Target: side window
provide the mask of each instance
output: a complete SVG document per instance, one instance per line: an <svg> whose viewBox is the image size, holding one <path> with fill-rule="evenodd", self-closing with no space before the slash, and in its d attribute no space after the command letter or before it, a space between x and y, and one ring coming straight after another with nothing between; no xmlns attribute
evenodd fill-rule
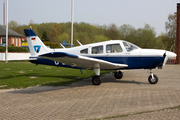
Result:
<svg viewBox="0 0 180 120"><path fill-rule="evenodd" d="M84 49L79 52L82 54L88 54L88 48Z"/></svg>
<svg viewBox="0 0 180 120"><path fill-rule="evenodd" d="M106 53L118 53L123 51L120 45L121 44L108 44L110 45L106 45Z"/></svg>
<svg viewBox="0 0 180 120"><path fill-rule="evenodd" d="M102 54L103 52L103 45L100 46L92 47L92 54Z"/></svg>

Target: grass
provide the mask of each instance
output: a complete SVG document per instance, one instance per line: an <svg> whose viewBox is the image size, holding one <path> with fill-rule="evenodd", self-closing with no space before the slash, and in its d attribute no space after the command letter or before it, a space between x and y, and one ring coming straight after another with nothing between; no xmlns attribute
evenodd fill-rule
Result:
<svg viewBox="0 0 180 120"><path fill-rule="evenodd" d="M0 74L0 89L19 88L26 88L32 86L42 85L55 86L65 86L77 81L82 80L82 79L91 77L94 73L93 71L89 70L83 70L83 74L82 75L79 69L74 69L61 67L57 68L56 66L37 65L27 62L10 62L8 63L0 62L1 71ZM101 73L104 73L108 71L106 71L101 71Z"/></svg>

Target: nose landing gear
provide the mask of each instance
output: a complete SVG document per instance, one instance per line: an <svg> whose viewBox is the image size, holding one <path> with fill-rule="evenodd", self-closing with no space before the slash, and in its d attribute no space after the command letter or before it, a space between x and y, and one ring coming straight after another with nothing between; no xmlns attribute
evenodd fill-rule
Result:
<svg viewBox="0 0 180 120"><path fill-rule="evenodd" d="M158 78L157 75L156 75L152 73L152 68L150 71L150 76L148 78L149 83L152 84L156 84L158 82Z"/></svg>

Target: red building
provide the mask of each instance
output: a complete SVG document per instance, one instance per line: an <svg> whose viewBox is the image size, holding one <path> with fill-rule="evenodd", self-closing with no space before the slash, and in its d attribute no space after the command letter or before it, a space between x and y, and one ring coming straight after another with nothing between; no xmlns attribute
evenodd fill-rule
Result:
<svg viewBox="0 0 180 120"><path fill-rule="evenodd" d="M9 28L8 31L8 46L13 46L11 45L18 46L16 47L22 46L22 41L23 35L20 34L14 31ZM0 25L0 46L5 46L6 44L6 26Z"/></svg>
<svg viewBox="0 0 180 120"><path fill-rule="evenodd" d="M176 58L177 64L180 64L180 3L177 3L177 25L176 38L176 51L177 57Z"/></svg>

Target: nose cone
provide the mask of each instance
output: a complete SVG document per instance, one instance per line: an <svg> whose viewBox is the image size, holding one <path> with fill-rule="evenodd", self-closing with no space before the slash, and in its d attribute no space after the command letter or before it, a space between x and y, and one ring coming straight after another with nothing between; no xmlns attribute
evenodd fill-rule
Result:
<svg viewBox="0 0 180 120"><path fill-rule="evenodd" d="M175 58L177 55L175 53L168 51L166 51L166 54L168 58Z"/></svg>

